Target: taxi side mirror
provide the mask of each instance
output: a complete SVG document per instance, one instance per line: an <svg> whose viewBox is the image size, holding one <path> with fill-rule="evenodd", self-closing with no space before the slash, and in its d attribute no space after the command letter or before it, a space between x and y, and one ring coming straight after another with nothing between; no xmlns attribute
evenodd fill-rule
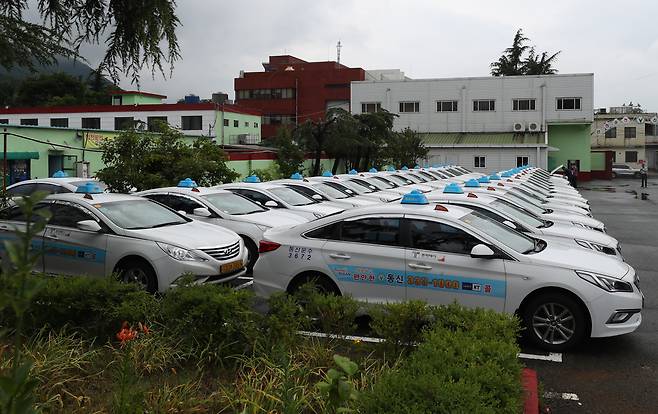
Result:
<svg viewBox="0 0 658 414"><path fill-rule="evenodd" d="M490 259L495 257L495 253L494 252L491 248L484 244L476 244L472 249L470 253L471 257L474 258Z"/></svg>
<svg viewBox="0 0 658 414"><path fill-rule="evenodd" d="M270 200L262 204L266 207L271 208L278 208L279 206L277 202L272 200Z"/></svg>
<svg viewBox="0 0 658 414"><path fill-rule="evenodd" d="M198 207L193 210L193 215L201 217L210 217L212 214L208 208L204 207Z"/></svg>
<svg viewBox="0 0 658 414"><path fill-rule="evenodd" d="M512 222L508 220L506 220L502 223L513 229L517 229L517 226Z"/></svg>
<svg viewBox="0 0 658 414"><path fill-rule="evenodd" d="M96 221L92 220L84 220L76 223L78 229L80 230L92 232L99 232L103 229L101 227Z"/></svg>
<svg viewBox="0 0 658 414"><path fill-rule="evenodd" d="M324 198L320 195L318 194L314 194L313 193L312 198L317 201L322 201L323 199Z"/></svg>

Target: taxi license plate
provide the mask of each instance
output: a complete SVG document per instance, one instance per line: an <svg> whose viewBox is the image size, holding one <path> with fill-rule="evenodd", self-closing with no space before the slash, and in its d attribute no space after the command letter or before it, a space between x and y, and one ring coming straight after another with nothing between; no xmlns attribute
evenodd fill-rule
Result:
<svg viewBox="0 0 658 414"><path fill-rule="evenodd" d="M224 264L220 266L220 273L228 273L243 268L243 263L241 260L237 261L236 261Z"/></svg>

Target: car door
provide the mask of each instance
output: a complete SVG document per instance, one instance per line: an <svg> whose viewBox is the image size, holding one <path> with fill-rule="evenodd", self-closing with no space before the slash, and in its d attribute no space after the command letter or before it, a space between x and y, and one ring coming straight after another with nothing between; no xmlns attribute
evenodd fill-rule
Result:
<svg viewBox="0 0 658 414"><path fill-rule="evenodd" d="M341 222L337 239L327 241L322 250L323 258L333 273L344 293L350 294L357 299L375 303L404 301L406 297L405 276L405 250L402 244L400 235L401 215L386 216L358 217Z"/></svg>
<svg viewBox="0 0 658 414"><path fill-rule="evenodd" d="M9 262L10 260L4 245L5 242L14 243L18 241L16 230L23 232L26 230L26 216L18 205L4 209L0 213L0 257L2 261L2 265L5 270L11 267ZM31 246L35 254L39 254L40 256L33 266L32 271L40 273L44 271L43 242L43 238L44 230L41 230L31 241ZM48 208L49 203L39 203L34 210ZM40 215L33 218L37 220L41 219Z"/></svg>
<svg viewBox="0 0 658 414"><path fill-rule="evenodd" d="M51 206L52 216L46 227L44 237L44 261L46 273L62 275L81 275L104 276L105 272L107 241L108 237L106 231L96 232L81 230L77 228L77 222L85 220L93 220L97 222L105 229L105 225L85 208L77 204L60 201L56 201Z"/></svg>
<svg viewBox="0 0 658 414"><path fill-rule="evenodd" d="M406 279L408 300L423 300L435 305L445 305L455 302L468 307L480 307L500 311L504 311L506 292L506 278L504 264L502 258L472 258L469 253L474 246L483 242L465 230L439 220L411 216L405 219L405 229L409 246L406 250Z"/></svg>

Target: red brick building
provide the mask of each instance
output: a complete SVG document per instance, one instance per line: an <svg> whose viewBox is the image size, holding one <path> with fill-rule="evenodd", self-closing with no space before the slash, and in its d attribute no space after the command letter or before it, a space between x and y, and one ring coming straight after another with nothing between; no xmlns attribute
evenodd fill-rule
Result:
<svg viewBox="0 0 658 414"><path fill-rule="evenodd" d="M349 111L350 99L350 82L365 80L365 71L360 68L350 68L333 61L319 62L308 62L289 55L270 56L268 62L263 63L264 71L242 73L234 82L236 104L241 107L260 110L263 114L261 135L264 139L273 137L280 125L295 125L309 119L317 119L323 117L327 109L334 107L341 107Z"/></svg>

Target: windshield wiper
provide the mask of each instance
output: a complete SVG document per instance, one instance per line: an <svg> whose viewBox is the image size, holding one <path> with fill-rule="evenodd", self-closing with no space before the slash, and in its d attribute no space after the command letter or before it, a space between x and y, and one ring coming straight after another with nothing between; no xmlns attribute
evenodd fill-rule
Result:
<svg viewBox="0 0 658 414"><path fill-rule="evenodd" d="M528 254L536 252L537 244L537 239L532 239L533 241L533 247L523 252L523 254Z"/></svg>
<svg viewBox="0 0 658 414"><path fill-rule="evenodd" d="M175 222L169 222L161 223L148 227L149 228L156 228L163 227L171 225L183 224L186 222L181 222L177 221Z"/></svg>

